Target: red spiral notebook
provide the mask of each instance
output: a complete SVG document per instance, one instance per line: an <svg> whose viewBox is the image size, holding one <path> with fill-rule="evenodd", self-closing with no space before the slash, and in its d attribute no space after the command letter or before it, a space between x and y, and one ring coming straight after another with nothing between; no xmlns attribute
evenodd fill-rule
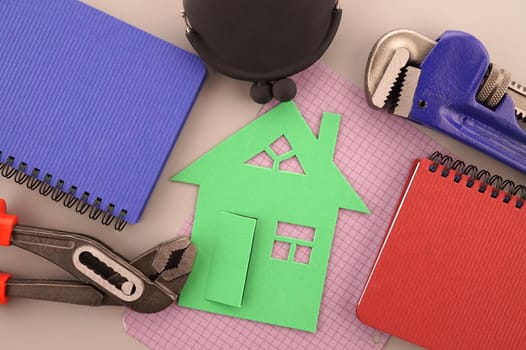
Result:
<svg viewBox="0 0 526 350"><path fill-rule="evenodd" d="M459 161L454 162L450 157L434 154L431 158L416 161L380 251L357 308L358 317L366 324L429 349L526 349L526 188Z"/></svg>

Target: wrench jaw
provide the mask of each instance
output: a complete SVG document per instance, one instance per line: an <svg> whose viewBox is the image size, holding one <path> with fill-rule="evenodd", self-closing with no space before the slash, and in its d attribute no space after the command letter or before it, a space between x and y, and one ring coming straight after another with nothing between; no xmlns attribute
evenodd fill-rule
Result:
<svg viewBox="0 0 526 350"><path fill-rule="evenodd" d="M421 71L420 69L411 66L407 66L402 69L390 95L388 101L392 104L387 107L392 108L391 112L399 117L409 118L411 112L413 108L415 95ZM421 107L425 107L421 102L417 102Z"/></svg>
<svg viewBox="0 0 526 350"><path fill-rule="evenodd" d="M365 89L368 102L375 109L385 109L389 112L408 119L413 103L413 99L420 74L420 65L436 44L436 42L414 31L403 29L399 29L388 33L381 37L372 48L367 64L365 78Z"/></svg>
<svg viewBox="0 0 526 350"><path fill-rule="evenodd" d="M408 118L413 106L413 102L420 74L420 69L412 66L407 65L409 55L409 51L404 48L398 48L395 52L380 81L380 83L371 98L372 103L378 108L384 109L390 113L401 117Z"/></svg>

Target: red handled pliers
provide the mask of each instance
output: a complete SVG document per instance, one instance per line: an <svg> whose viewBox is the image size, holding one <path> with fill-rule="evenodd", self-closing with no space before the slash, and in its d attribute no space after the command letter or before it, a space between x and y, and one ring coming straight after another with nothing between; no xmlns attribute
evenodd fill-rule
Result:
<svg viewBox="0 0 526 350"><path fill-rule="evenodd" d="M0 245L5 246L14 245L43 257L72 274L79 281L35 280L12 280L10 274L0 272L0 304L6 304L8 297L20 297L95 306L102 305L124 305L135 311L149 313L157 312L174 303L182 288L191 269L196 253L195 245L186 237L175 239L161 244L147 251L132 261L128 261L96 239L80 234L18 225L18 216L6 213L6 202L0 198Z"/></svg>

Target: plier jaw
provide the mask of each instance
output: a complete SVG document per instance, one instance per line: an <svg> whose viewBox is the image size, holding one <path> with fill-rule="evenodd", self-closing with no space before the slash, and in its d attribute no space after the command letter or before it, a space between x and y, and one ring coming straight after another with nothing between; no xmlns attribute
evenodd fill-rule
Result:
<svg viewBox="0 0 526 350"><path fill-rule="evenodd" d="M511 81L511 74L490 62L488 53L482 43L470 34L456 31L447 31L436 41L410 30L396 30L385 35L375 44L369 57L365 79L366 94L371 107L385 109L392 113L440 131L484 152L521 171L526 173L526 123L522 122L526 113L526 87Z"/></svg>
<svg viewBox="0 0 526 350"><path fill-rule="evenodd" d="M175 302L190 271L196 254L196 248L187 237L179 238L161 244L147 251L133 261L128 261L98 240L81 234L19 225L17 217L6 213L5 201L0 198L0 244L5 246L14 245L43 257L65 270L75 277L78 281L12 280L10 274L0 273L0 304L7 302L7 297L12 296L66 302L93 306L100 305L124 305L137 312L151 313L160 311Z"/></svg>

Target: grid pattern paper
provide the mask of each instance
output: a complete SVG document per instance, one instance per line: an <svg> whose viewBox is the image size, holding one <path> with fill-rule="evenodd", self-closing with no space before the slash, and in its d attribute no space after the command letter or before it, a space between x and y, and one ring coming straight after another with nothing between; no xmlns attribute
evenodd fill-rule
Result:
<svg viewBox="0 0 526 350"><path fill-rule="evenodd" d="M278 236L283 236L297 239L307 241L314 241L315 232L315 228L300 225L292 224L284 222L278 222L277 233Z"/></svg>
<svg viewBox="0 0 526 350"><path fill-rule="evenodd" d="M363 91L320 63L318 63L293 77L299 87L295 102L313 130L317 135L323 112L339 113L342 117L335 155L335 162L371 211L370 215L340 209L320 312L317 332L311 333L179 307L175 305L157 314L147 315L126 311L124 325L127 332L149 347L155 349L171 349L175 348L198 349L381 349L389 337L363 324L357 318L355 309L384 236L414 159L428 156L435 150L443 150L439 145L407 121L380 111L373 110L367 105ZM268 110L271 106L265 106L264 111ZM187 223L185 231L190 231Z"/></svg>
<svg viewBox="0 0 526 350"><path fill-rule="evenodd" d="M287 242L275 241L274 242L271 257L275 259L283 260L287 260L289 256L290 248L291 244Z"/></svg>
<svg viewBox="0 0 526 350"><path fill-rule="evenodd" d="M270 145L270 147L274 152L275 154L279 156L288 152L292 150L292 149L287 139L283 136L281 136L274 142Z"/></svg>

